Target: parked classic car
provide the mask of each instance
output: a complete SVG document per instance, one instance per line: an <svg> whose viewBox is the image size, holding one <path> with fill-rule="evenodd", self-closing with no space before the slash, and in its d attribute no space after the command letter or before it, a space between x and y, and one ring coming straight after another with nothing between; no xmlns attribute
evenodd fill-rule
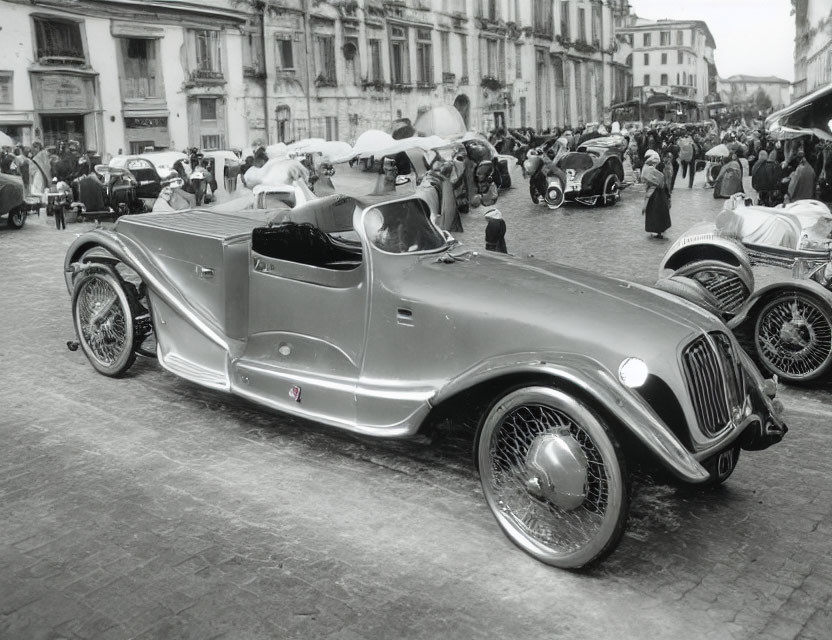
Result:
<svg viewBox="0 0 832 640"><path fill-rule="evenodd" d="M825 204L815 201L799 201L784 207L745 206L741 197L734 200L735 208L722 211L713 223L701 223L688 230L673 243L660 264L658 287L676 293L724 316L728 325L764 369L790 382L801 383L815 380L827 373L832 365L832 248L832 215ZM752 265L767 264L787 269L777 281L756 290Z"/></svg>
<svg viewBox="0 0 832 640"><path fill-rule="evenodd" d="M154 200L158 197L162 187L162 182L167 179L172 171L178 172L182 178L186 179L191 170L190 161L187 155L181 152L173 151L157 151L134 155L114 156L109 163L110 168L124 169L130 172L137 182L137 196L142 199Z"/></svg>
<svg viewBox="0 0 832 640"><path fill-rule="evenodd" d="M628 185L624 180L624 171L621 157L626 145L622 136L608 136L587 141L574 152L569 152L559 158L555 157L553 162L547 163L546 156L530 151L524 166L530 177L530 194L535 204L543 200L550 209L557 209L569 200L590 206L615 204L620 199L620 191Z"/></svg>
<svg viewBox="0 0 832 640"><path fill-rule="evenodd" d="M7 216L7 226L13 229L18 229L24 226L28 213L28 206L24 196L24 190L22 181L20 177L0 173L0 217Z"/></svg>
<svg viewBox="0 0 832 640"><path fill-rule="evenodd" d="M135 346L154 334L159 363L170 372L206 387L237 394L274 409L370 436L409 437L438 416L462 415L478 417L474 457L487 503L503 530L514 543L539 560L560 567L581 567L611 553L623 533L629 508L629 464L636 459L653 460L687 483L721 483L733 472L741 448L762 449L780 440L785 432L773 384L763 378L719 319L689 303L641 286L534 259L466 250L432 223L429 205L413 196L368 204L340 194L274 212L277 223L265 226L254 216L188 211L121 218L112 230L97 229L77 237L66 254L65 275L78 343L94 368L106 376L122 376L136 359Z"/></svg>

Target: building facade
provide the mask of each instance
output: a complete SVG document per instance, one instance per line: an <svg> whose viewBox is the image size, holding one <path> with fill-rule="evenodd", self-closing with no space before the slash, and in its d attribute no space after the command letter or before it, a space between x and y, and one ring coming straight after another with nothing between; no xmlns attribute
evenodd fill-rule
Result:
<svg viewBox="0 0 832 640"><path fill-rule="evenodd" d="M661 120L680 121L695 120L705 117L704 105L708 95L716 92L717 75L714 59L715 41L706 23L702 21L686 20L666 20L652 21L630 16L629 24L620 28L619 32L627 36L632 46L632 67L634 90L641 113L641 120Z"/></svg>
<svg viewBox="0 0 832 640"><path fill-rule="evenodd" d="M794 8L796 33L794 58L795 62L795 79L793 85L792 98L796 100L804 95L832 82L832 0L791 0Z"/></svg>
<svg viewBox="0 0 832 640"><path fill-rule="evenodd" d="M80 0L70 3L60 0L0 0L2 36L7 52L0 64L0 129L24 145L39 140L48 146L75 139L85 148L111 154L134 153L150 148L161 149L195 146L207 149L225 148L230 140L248 140L249 83L242 73L245 26L257 16L220 2L137 3L126 0Z"/></svg>
<svg viewBox="0 0 832 640"><path fill-rule="evenodd" d="M782 108L790 103L791 85L790 81L772 76L759 76L736 75L726 78L717 78L717 88L721 101L731 109L751 112L755 115L766 115L768 111ZM758 111L765 112L760 114L755 113Z"/></svg>
<svg viewBox="0 0 832 640"><path fill-rule="evenodd" d="M615 31L630 13L626 0L195 0L0 0L0 32L7 45L6 63L0 62L0 129L22 144L76 139L85 147L112 154L158 149L247 147L257 140L266 144L315 137L351 141L368 128L391 131L394 122L415 121L422 112L440 104L455 105L470 129L529 126L540 129L608 120L611 104L632 98L629 40Z"/></svg>

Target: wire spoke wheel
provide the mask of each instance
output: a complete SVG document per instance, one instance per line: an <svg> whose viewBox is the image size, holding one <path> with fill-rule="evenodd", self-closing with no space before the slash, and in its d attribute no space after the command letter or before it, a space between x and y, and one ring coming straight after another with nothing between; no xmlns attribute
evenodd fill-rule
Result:
<svg viewBox="0 0 832 640"><path fill-rule="evenodd" d="M754 342L757 355L765 368L788 381L803 382L818 378L827 370L832 362L832 312L819 301L801 292L796 292L782 295L769 302L755 319Z"/></svg>
<svg viewBox="0 0 832 640"><path fill-rule="evenodd" d="M525 387L509 393L494 405L483 421L477 444L477 455L482 485L488 503L503 530L513 542L538 559L551 565L569 568L582 566L600 559L614 549L623 532L628 506L626 470L613 435L589 408L558 390L546 387Z"/></svg>
<svg viewBox="0 0 832 640"><path fill-rule="evenodd" d="M126 295L121 285L112 275L102 272L92 272L76 281L72 299L73 317L80 346L92 365L101 373L110 376L121 376L132 364L135 359L134 346L135 337L133 315Z"/></svg>

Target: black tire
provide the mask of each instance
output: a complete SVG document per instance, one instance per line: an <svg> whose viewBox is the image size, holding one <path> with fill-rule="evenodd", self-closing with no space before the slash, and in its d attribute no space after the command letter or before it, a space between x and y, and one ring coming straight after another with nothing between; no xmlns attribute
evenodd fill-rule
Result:
<svg viewBox="0 0 832 640"><path fill-rule="evenodd" d="M73 322L80 347L94 368L101 374L112 377L119 377L125 374L135 361L136 355L134 348L135 332L133 313L129 299L121 282L111 274L103 270L94 270L86 272L75 281L72 297Z"/></svg>
<svg viewBox="0 0 832 640"><path fill-rule="evenodd" d="M611 171L606 174L602 183L600 197L598 201L599 206L604 207L613 205L618 201L619 186L619 182L615 173Z"/></svg>
<svg viewBox="0 0 832 640"><path fill-rule="evenodd" d="M7 221L8 227L15 230L22 228L25 224L27 218L27 214L22 205L9 210Z"/></svg>
<svg viewBox="0 0 832 640"><path fill-rule="evenodd" d="M507 391L486 411L480 423L475 444L475 457L486 501L503 531L518 546L543 563L563 568L580 568L599 561L613 551L621 539L629 511L629 478L622 450L613 432L590 407L563 392L547 386L524 386Z"/></svg>
<svg viewBox="0 0 832 640"><path fill-rule="evenodd" d="M769 300L761 309L754 319L753 339L755 354L762 367L786 381L794 383L805 383L818 379L826 373L832 364L832 310L828 304L813 296L802 291L785 291Z"/></svg>

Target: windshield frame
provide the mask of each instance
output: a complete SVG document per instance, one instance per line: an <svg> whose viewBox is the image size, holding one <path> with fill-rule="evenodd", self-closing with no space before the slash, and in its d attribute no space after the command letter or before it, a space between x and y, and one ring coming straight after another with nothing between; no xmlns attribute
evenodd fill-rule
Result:
<svg viewBox="0 0 832 640"><path fill-rule="evenodd" d="M385 255L396 256L413 256L428 255L446 252L458 242L455 240L449 240L444 231L438 227L431 218L432 212L429 205L426 201L411 194L399 198L391 199L376 203L370 205L361 210L358 227L360 229L359 234L365 241L368 247L372 250ZM416 251L396 252L390 252L376 245L367 234L365 223L368 213L372 210L388 205L411 200L417 201L428 210L428 214L426 217L427 223L435 229L443 241L442 245L433 249L424 249Z"/></svg>

